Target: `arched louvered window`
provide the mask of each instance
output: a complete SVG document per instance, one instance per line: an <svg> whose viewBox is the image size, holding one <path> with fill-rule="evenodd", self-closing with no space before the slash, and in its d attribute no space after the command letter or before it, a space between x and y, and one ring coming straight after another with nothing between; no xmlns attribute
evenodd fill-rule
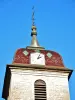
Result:
<svg viewBox="0 0 75 100"><path fill-rule="evenodd" d="M36 80L34 85L35 91L35 100L46 100L46 84L43 80L39 79L40 80Z"/></svg>

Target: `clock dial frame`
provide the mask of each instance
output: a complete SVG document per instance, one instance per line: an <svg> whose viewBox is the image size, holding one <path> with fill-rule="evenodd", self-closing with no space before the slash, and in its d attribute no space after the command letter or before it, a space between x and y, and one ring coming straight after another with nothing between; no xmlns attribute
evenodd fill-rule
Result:
<svg viewBox="0 0 75 100"><path fill-rule="evenodd" d="M45 65L45 58L44 54L36 52L35 53L31 53L30 58L30 64L34 64Z"/></svg>

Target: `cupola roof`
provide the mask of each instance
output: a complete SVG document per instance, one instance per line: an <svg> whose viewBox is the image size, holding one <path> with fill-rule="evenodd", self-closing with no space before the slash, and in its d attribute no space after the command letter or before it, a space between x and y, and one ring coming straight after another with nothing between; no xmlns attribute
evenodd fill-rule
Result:
<svg viewBox="0 0 75 100"><path fill-rule="evenodd" d="M26 47L27 48L21 48L16 51L13 61L13 64L30 64L30 59L31 53L35 53L38 52L44 55L45 59L45 65L48 66L53 66L64 67L64 66L61 55L56 52L48 50L45 50L45 48L40 46L37 39L37 33L36 29L37 29L35 25L34 18L34 12L33 10L32 19L32 26L31 30L32 30L31 34L32 38L31 45Z"/></svg>
<svg viewBox="0 0 75 100"><path fill-rule="evenodd" d="M25 48L27 49L23 48L21 48L17 50L14 57L13 62L13 64L30 64L30 57L31 53L33 53L37 52L41 53L45 55L45 65L48 66L53 66L64 67L63 61L61 55L56 52L48 50L44 50L34 49L29 49Z"/></svg>

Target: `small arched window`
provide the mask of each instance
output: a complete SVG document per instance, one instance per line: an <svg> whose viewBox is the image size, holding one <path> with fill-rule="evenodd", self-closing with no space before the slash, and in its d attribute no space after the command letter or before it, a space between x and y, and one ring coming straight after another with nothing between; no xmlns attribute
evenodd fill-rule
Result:
<svg viewBox="0 0 75 100"><path fill-rule="evenodd" d="M45 81L44 81L40 79L38 80L36 80L34 84L35 91L34 89L35 93L35 100L46 100L46 85Z"/></svg>

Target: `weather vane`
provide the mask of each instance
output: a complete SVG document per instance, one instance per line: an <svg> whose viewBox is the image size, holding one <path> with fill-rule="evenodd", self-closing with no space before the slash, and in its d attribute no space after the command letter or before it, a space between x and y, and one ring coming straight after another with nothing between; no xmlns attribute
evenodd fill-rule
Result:
<svg viewBox="0 0 75 100"><path fill-rule="evenodd" d="M35 14L34 9L34 5L32 8L33 13L32 11L32 23L33 27L35 24L34 19L35 21L34 14Z"/></svg>

